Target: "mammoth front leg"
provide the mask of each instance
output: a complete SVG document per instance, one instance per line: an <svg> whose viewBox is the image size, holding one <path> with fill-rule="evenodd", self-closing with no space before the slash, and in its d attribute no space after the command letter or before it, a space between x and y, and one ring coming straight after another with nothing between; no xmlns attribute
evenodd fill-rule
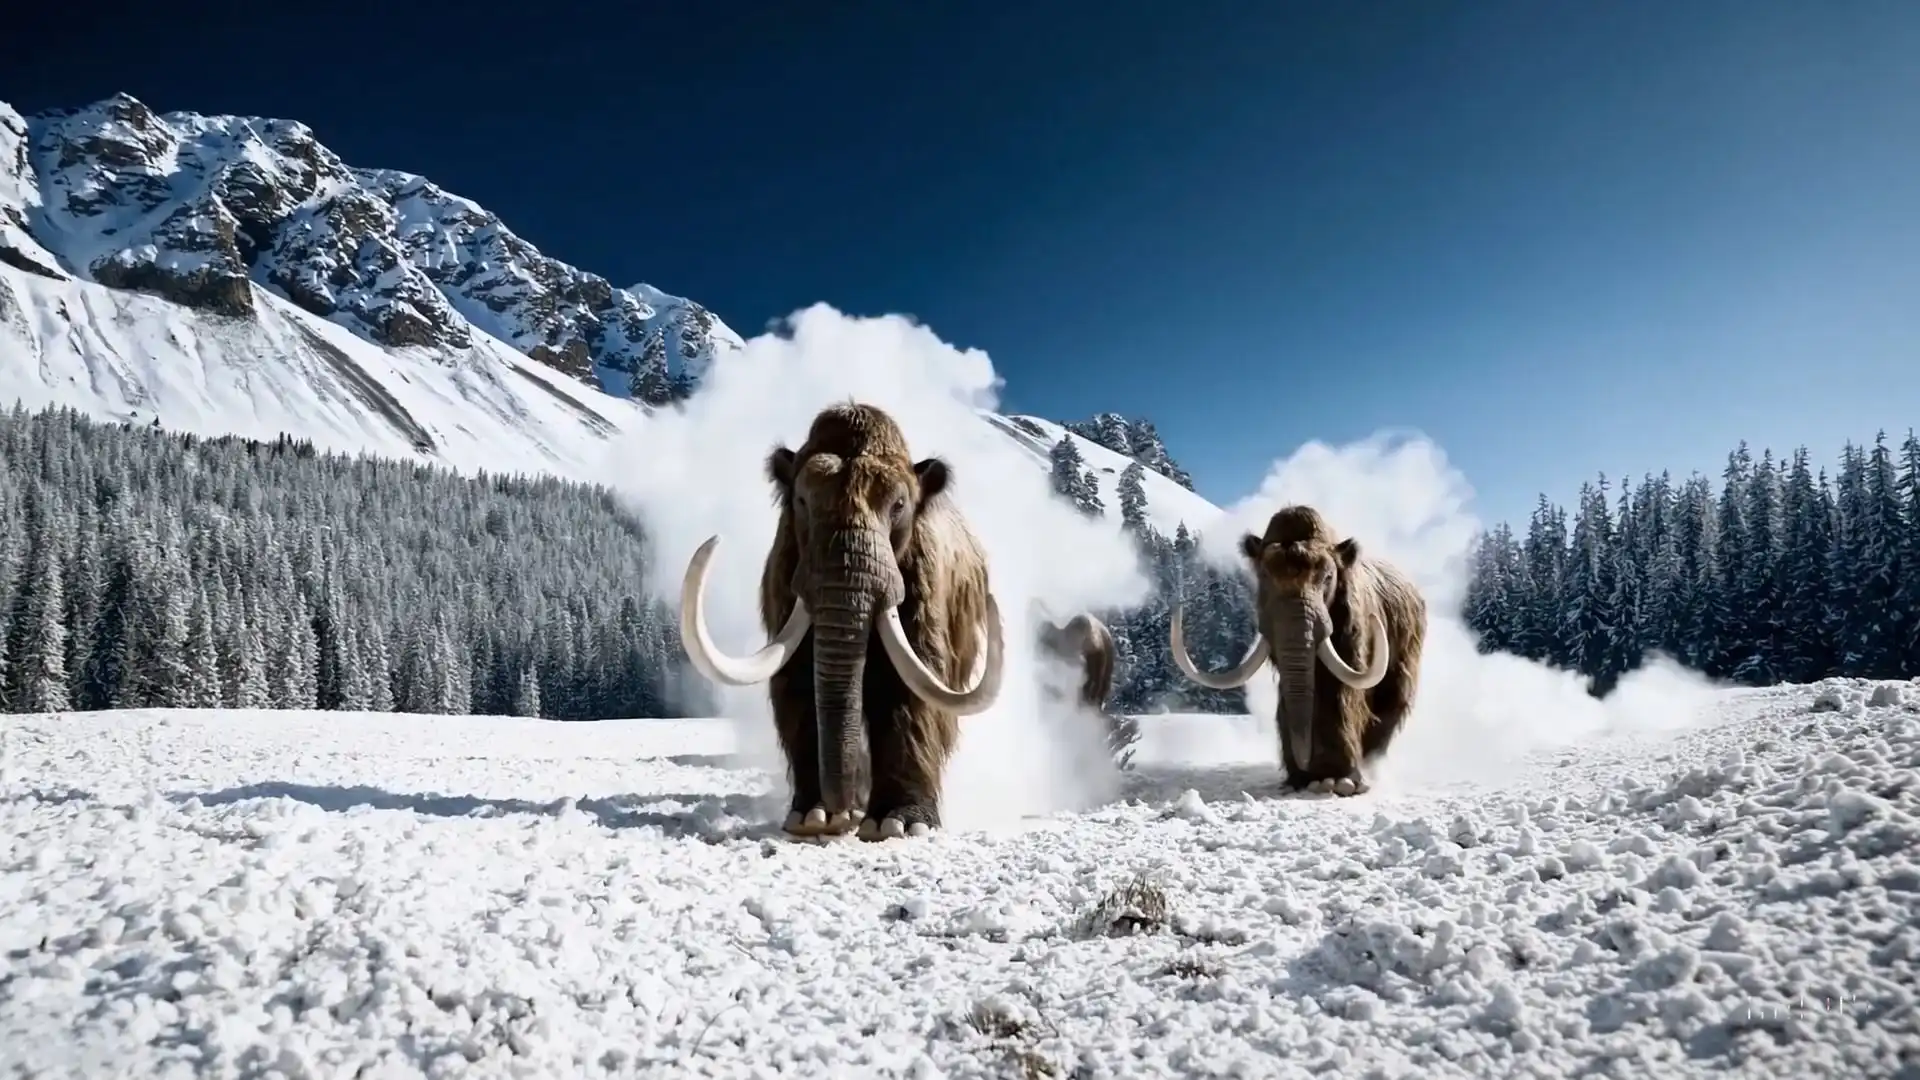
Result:
<svg viewBox="0 0 1920 1080"><path fill-rule="evenodd" d="M1315 717L1308 749L1308 760L1301 761L1295 756L1293 741L1282 735L1280 740L1281 758L1287 788L1293 791L1344 796L1361 794L1369 789L1360 767L1359 746L1350 729L1343 725L1339 714L1322 709ZM1287 704L1283 699L1276 716L1278 731L1285 733Z"/></svg>
<svg viewBox="0 0 1920 1080"><path fill-rule="evenodd" d="M770 702L781 747L787 762L792 790L790 806L783 825L786 832L797 835L813 835L824 831L825 817L821 804L819 750L813 686L813 661L811 645L809 641L802 644L789 663L768 681ZM820 820L808 822L809 814L813 814Z"/></svg>
<svg viewBox="0 0 1920 1080"><path fill-rule="evenodd" d="M1307 792L1345 797L1364 793L1370 788L1361 769L1361 733L1371 718L1365 692L1339 685L1329 678L1323 685L1324 696L1318 704L1311 750L1312 761L1306 771L1311 780L1306 786Z"/></svg>
<svg viewBox="0 0 1920 1080"><path fill-rule="evenodd" d="M940 801L943 772L959 736L957 718L913 698L893 679L899 696L869 696L869 700L885 706L870 715L872 785L867 817L860 826L860 837L872 840L919 835L941 827ZM876 685L869 690L870 695L882 689Z"/></svg>

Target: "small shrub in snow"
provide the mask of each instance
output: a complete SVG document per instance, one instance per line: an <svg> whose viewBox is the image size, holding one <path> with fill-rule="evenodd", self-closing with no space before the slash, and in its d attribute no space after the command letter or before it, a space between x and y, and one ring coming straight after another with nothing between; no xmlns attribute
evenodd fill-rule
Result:
<svg viewBox="0 0 1920 1080"><path fill-rule="evenodd" d="M1077 930L1081 937L1111 936L1115 937L1158 932L1167 928L1170 916L1170 907L1164 891L1143 876L1138 876L1127 884L1109 893L1081 918Z"/></svg>

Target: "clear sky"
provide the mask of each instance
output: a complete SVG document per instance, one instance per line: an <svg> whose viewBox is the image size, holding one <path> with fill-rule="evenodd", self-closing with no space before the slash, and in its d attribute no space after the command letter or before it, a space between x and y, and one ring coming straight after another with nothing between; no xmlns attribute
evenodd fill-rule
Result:
<svg viewBox="0 0 1920 1080"><path fill-rule="evenodd" d="M1469 3L835 3L577 4L89 4L85 18L39 9L0 44L0 97L27 111L128 91L155 107L298 118L352 164L412 169L491 208L546 252L625 284L641 280L706 303L743 334L815 300L859 314L912 313L952 343L987 349L1009 382L1007 407L1065 420L1109 410L1153 419L1204 495L1223 503L1254 489L1273 460L1309 438L1348 441L1382 428L1421 429L1446 447L1495 518L1524 515L1540 489L1563 502L1594 472L1717 471L1736 439L1783 449L1804 442L1827 464L1845 439L1906 430L1920 415L1920 6L1905 2Z"/></svg>

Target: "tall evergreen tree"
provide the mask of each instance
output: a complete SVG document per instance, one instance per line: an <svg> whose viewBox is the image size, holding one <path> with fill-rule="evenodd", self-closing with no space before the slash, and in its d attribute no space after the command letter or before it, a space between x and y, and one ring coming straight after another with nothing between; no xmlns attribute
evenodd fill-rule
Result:
<svg viewBox="0 0 1920 1080"><path fill-rule="evenodd" d="M1147 499L1144 488L1144 467L1137 461L1132 461L1121 473L1117 484L1116 493L1123 528L1136 536L1145 533L1148 519L1146 515Z"/></svg>

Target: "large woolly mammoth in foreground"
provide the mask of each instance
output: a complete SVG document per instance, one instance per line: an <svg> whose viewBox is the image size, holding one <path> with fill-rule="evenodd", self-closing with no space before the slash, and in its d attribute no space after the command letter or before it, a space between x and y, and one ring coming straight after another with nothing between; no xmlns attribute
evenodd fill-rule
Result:
<svg viewBox="0 0 1920 1080"><path fill-rule="evenodd" d="M1246 658L1232 670L1215 675L1199 672L1185 649L1179 610L1171 623L1171 654L1184 675L1203 686L1224 690L1242 686L1271 661L1280 682L1276 718L1287 782L1293 788L1351 796L1368 789L1360 767L1384 754L1412 708L1427 627L1427 604L1415 583L1390 562L1363 553L1356 538L1339 539L1324 517L1311 506L1288 506L1271 515L1264 536L1244 535L1240 546L1255 572L1258 634Z"/></svg>
<svg viewBox="0 0 1920 1080"><path fill-rule="evenodd" d="M959 716L983 712L996 700L1003 676L1003 633L984 551L946 490L951 468L939 457L913 461L898 423L879 407L849 402L819 411L798 451L776 446L765 463L778 500L779 521L761 576L758 607L771 643L749 658L726 656L711 641L703 613L704 578L720 537L711 537L692 557L684 583L680 623L689 659L710 680L737 686L766 683L794 794L784 828L798 835L841 834L856 829L864 840L921 834L939 826L942 773L957 740ZM951 688L963 674L969 676L970 690Z"/></svg>

